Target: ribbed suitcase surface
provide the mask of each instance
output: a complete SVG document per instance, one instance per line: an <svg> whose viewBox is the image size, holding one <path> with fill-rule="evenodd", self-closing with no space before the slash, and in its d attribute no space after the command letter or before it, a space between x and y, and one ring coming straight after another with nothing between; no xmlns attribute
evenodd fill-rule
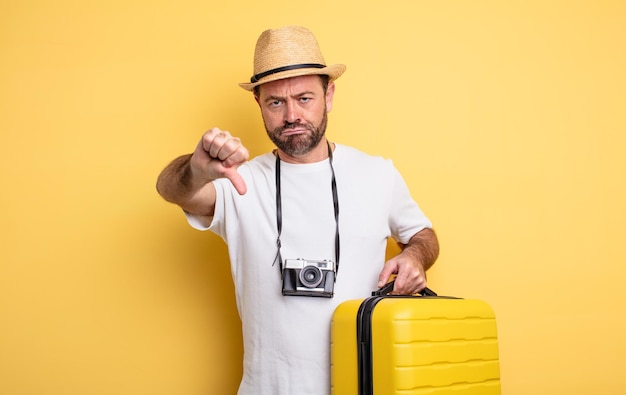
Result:
<svg viewBox="0 0 626 395"><path fill-rule="evenodd" d="M493 310L484 301L434 297L413 297L377 296L363 300L347 301L338 306L333 316L331 333L332 391L333 395L419 395L423 394L442 395L500 395L500 375L496 324Z"/></svg>

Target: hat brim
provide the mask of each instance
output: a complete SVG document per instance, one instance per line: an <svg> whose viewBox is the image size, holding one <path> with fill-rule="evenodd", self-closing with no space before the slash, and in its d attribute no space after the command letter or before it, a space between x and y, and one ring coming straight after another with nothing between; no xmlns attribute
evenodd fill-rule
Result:
<svg viewBox="0 0 626 395"><path fill-rule="evenodd" d="M278 80L300 76L309 75L328 75L330 81L333 81L340 77L346 70L346 66L342 64L336 64L320 68L306 68L283 71L265 77L254 83L240 83L239 86L245 90L252 91L257 86L266 83Z"/></svg>

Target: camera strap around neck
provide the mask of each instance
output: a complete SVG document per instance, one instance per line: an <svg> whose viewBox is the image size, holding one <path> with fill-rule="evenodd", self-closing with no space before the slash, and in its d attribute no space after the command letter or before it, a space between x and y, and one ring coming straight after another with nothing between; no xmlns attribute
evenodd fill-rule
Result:
<svg viewBox="0 0 626 395"><path fill-rule="evenodd" d="M281 253L281 246L282 218L281 188L280 165L280 160L278 152L276 150L276 168L275 172L276 180L276 216L278 236L276 241L277 249L277 254L274 260L273 265L278 261L281 278L283 274L283 263ZM340 252L340 242L338 221L339 215L339 206L336 182L335 174L332 162L333 160L333 153L330 143L327 142L328 146L328 157L331 170L331 184L335 221L335 229L336 233L335 238L335 253L336 273L338 273Z"/></svg>

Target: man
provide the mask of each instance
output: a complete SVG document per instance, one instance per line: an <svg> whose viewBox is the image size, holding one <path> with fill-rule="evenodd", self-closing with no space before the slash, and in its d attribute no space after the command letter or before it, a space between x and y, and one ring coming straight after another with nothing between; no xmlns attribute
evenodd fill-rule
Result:
<svg viewBox="0 0 626 395"><path fill-rule="evenodd" d="M239 86L254 92L268 135L278 149L248 161L248 151L240 140L228 132L213 128L203 135L193 154L181 156L168 165L159 176L156 189L165 199L178 205L184 210L192 227L212 230L227 241L244 339L244 372L239 391L239 395L328 394L330 389L329 368L330 320L335 307L345 300L365 297L388 281L392 274L397 274L394 294L413 294L426 287L426 271L438 257L438 243L430 223L413 200L402 178L389 160L370 156L349 147L329 142L326 137L327 114L332 108L336 79L346 70L344 65L326 65L315 37L306 28L290 26L263 32L257 42L254 58L254 74L250 82ZM399 254L385 263L386 241L391 236L404 247Z"/></svg>

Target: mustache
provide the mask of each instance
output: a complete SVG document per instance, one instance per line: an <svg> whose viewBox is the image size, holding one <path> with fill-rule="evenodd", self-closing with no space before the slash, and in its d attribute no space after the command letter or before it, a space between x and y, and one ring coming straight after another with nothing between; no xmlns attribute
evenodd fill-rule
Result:
<svg viewBox="0 0 626 395"><path fill-rule="evenodd" d="M285 131L298 128L305 128L310 131L315 132L315 130L312 125L300 123L299 122L295 122L293 123L287 123L281 127L274 129L275 134L276 133L281 134Z"/></svg>

